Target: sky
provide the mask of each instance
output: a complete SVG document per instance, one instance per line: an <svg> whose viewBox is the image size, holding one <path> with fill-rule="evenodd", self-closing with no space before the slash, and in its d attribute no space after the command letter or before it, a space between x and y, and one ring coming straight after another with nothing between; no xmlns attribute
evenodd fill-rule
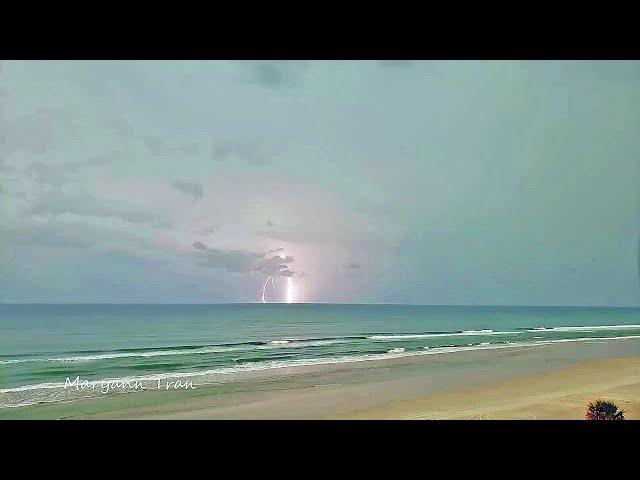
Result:
<svg viewBox="0 0 640 480"><path fill-rule="evenodd" d="M115 303L186 303L255 302L266 301L429 304L470 305L585 305L640 306L640 62L498 61L54 61L0 61L0 302Z"/></svg>

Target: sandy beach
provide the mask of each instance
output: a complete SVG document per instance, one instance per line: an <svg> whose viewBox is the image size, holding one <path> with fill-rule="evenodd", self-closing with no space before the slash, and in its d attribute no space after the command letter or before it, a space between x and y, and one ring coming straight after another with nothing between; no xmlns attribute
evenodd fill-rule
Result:
<svg viewBox="0 0 640 480"><path fill-rule="evenodd" d="M583 419L586 405L597 397L612 401L625 411L627 419L640 419L640 357L591 361L547 374L529 376L510 381L493 383L482 387L459 389L422 398L395 402L376 408L356 412L335 418L364 419L515 419L521 420L540 419L555 419L574 420Z"/></svg>

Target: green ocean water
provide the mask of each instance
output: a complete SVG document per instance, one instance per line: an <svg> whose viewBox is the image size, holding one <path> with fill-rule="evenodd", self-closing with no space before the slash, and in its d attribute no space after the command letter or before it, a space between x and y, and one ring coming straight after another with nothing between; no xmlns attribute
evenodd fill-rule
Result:
<svg viewBox="0 0 640 480"><path fill-rule="evenodd" d="M341 363L452 352L583 341L596 338L640 338L640 308L538 307L463 307L441 306L293 304L234 304L230 305L0 305L0 409L50 402L69 401L101 393L65 387L65 380L78 377L88 381L111 379L148 382L188 379L195 384L232 382L247 372L276 369L289 366Z"/></svg>

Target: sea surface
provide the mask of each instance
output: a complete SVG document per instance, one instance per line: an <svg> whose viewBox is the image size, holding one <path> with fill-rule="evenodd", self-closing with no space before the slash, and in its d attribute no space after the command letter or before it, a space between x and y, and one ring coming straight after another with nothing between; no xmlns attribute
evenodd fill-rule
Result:
<svg viewBox="0 0 640 480"><path fill-rule="evenodd" d="M282 367L340 363L474 350L544 345L561 342L582 342L600 339L640 338L640 308L538 307L466 307L444 306L299 304L161 305L45 305L41 304L9 305L0 305L0 408L14 408L41 403L70 401L104 393L97 389L80 390L65 384L66 379L134 381L153 384L157 381L188 380L196 385L233 381L246 372L261 370L281 371ZM109 393L137 392L123 385Z"/></svg>

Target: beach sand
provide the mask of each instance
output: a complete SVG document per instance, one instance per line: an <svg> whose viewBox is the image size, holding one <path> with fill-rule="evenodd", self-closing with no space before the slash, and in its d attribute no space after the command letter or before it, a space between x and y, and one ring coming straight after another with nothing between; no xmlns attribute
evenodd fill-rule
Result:
<svg viewBox="0 0 640 480"><path fill-rule="evenodd" d="M640 419L640 340L613 340L578 343L562 343L540 347L524 347L430 355L354 363L291 368L257 372L251 376L228 383L199 387L195 390L167 392L161 391L126 394L62 404L41 405L0 411L0 418L119 419L582 419L588 402L597 398L608 398L625 410L629 419Z"/></svg>
<svg viewBox="0 0 640 480"><path fill-rule="evenodd" d="M514 380L494 383L479 387L458 389L422 398L394 402L383 406L334 417L354 419L522 419L583 419L587 403L597 398L603 398L612 401L625 410L627 419L640 419L640 357L591 361L542 375L528 376Z"/></svg>

